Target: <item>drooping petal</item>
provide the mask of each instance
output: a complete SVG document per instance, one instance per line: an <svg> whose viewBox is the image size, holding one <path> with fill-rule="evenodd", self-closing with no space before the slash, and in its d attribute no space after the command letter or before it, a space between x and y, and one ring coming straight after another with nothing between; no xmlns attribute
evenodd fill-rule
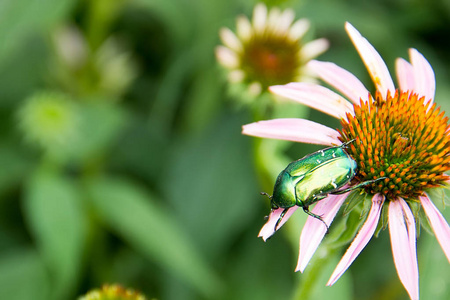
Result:
<svg viewBox="0 0 450 300"><path fill-rule="evenodd" d="M450 263L450 227L446 220L428 197L429 196L421 196L419 198L432 228L438 241L446 256Z"/></svg>
<svg viewBox="0 0 450 300"><path fill-rule="evenodd" d="M307 66L317 74L321 79L329 84L335 88L339 91L354 103L359 104L360 98L364 100L368 99L369 92L363 84L355 75L331 62L323 62L314 60L309 62Z"/></svg>
<svg viewBox="0 0 450 300"><path fill-rule="evenodd" d="M273 31L276 31L277 23L278 23L280 19L281 13L280 9L277 7L273 7L268 11L267 22L267 29L269 29Z"/></svg>
<svg viewBox="0 0 450 300"><path fill-rule="evenodd" d="M371 209L367 218L367 219L350 246L340 261L330 278L327 284L329 286L333 285L341 276L347 269L352 263L367 244L370 240L376 230L384 200L384 196L378 194L373 197Z"/></svg>
<svg viewBox="0 0 450 300"><path fill-rule="evenodd" d="M289 28L294 20L295 16L295 14L293 10L291 9L286 9L281 15L275 27L277 31L277 32L282 33L288 32Z"/></svg>
<svg viewBox="0 0 450 300"><path fill-rule="evenodd" d="M237 19L237 23L236 28L238 37L242 40L244 41L248 41L250 39L252 30L251 24L247 17L243 16L239 16Z"/></svg>
<svg viewBox="0 0 450 300"><path fill-rule="evenodd" d="M322 86L302 82L304 83L291 83L284 85L271 86L269 89L272 93L288 98L330 115L339 119L345 117L347 112L353 113L353 108L350 102L336 93Z"/></svg>
<svg viewBox="0 0 450 300"><path fill-rule="evenodd" d="M298 20L292 25L288 34L288 35L292 40L296 40L301 39L308 30L310 26L310 22L306 19L302 19Z"/></svg>
<svg viewBox="0 0 450 300"><path fill-rule="evenodd" d="M219 33L221 39L224 44L224 45L237 52L242 50L242 44L241 42L235 34L229 29L224 27L225 28L221 28Z"/></svg>
<svg viewBox="0 0 450 300"><path fill-rule="evenodd" d="M236 83L237 82L241 82L245 77L245 73L241 70L237 69L239 70L233 70L228 74L228 78L230 82Z"/></svg>
<svg viewBox="0 0 450 300"><path fill-rule="evenodd" d="M409 91L413 91L415 87L415 78L413 68L411 64L405 60L399 57L396 61L396 72L397 78L399 85L400 90L404 92Z"/></svg>
<svg viewBox="0 0 450 300"><path fill-rule="evenodd" d="M273 235L277 230L281 228L284 224L296 210L297 210L298 206L294 206L289 209L284 216L278 225L276 229L275 226L281 214L284 210L284 208L279 208L275 210L272 210L269 216L269 219L261 229L258 235L258 237L263 237L261 238L265 241Z"/></svg>
<svg viewBox="0 0 450 300"><path fill-rule="evenodd" d="M228 68L236 68L239 64L239 60L235 52L228 48L223 46L217 46L215 50L216 56L219 63Z"/></svg>
<svg viewBox="0 0 450 300"><path fill-rule="evenodd" d="M434 72L431 66L424 56L415 49L410 49L409 53L412 66L414 71L415 81L415 91L421 96L425 96L425 104L429 101L433 101L435 94L435 77Z"/></svg>
<svg viewBox="0 0 450 300"><path fill-rule="evenodd" d="M253 14L253 27L255 31L260 33L263 32L266 25L267 13L267 8L264 4L260 3L255 6Z"/></svg>
<svg viewBox="0 0 450 300"><path fill-rule="evenodd" d="M361 57L368 70L371 77L378 91L380 91L385 98L389 90L393 94L395 90L394 84L387 67L385 63L379 54L376 50L350 23L346 22L345 27L349 35Z"/></svg>
<svg viewBox="0 0 450 300"><path fill-rule="evenodd" d="M311 121L303 119L288 118L284 119L276 119L251 123L243 126L242 133L246 135L268 138L286 140L297 142L307 143L331 146L334 145L340 145L341 143L338 138L339 134L337 131L321 124Z"/></svg>
<svg viewBox="0 0 450 300"><path fill-rule="evenodd" d="M400 279L412 300L419 299L418 276L418 267L416 251L416 232L415 228L414 217L410 209L404 200L400 198L389 202L389 228L391 244L395 266Z"/></svg>
<svg viewBox="0 0 450 300"><path fill-rule="evenodd" d="M296 267L296 271L303 272L326 233L327 229L321 221L310 216L308 217L300 237L300 245L298 262ZM312 211L315 215L320 215L326 224L330 226L337 212L347 197L347 193L340 195L330 195L316 204Z"/></svg>
<svg viewBox="0 0 450 300"><path fill-rule="evenodd" d="M299 53L299 57L302 61L306 62L314 58L315 58L326 51L329 47L329 43L327 39L321 38L322 39L317 39L309 42L304 45L301 49Z"/></svg>

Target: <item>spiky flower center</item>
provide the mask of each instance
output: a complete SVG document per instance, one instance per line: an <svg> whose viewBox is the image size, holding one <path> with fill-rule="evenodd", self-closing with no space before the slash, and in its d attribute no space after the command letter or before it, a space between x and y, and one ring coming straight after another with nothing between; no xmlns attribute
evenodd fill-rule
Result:
<svg viewBox="0 0 450 300"><path fill-rule="evenodd" d="M424 104L424 98L414 93L396 91L392 97L389 93L385 100L378 91L374 99L370 98L367 102L361 100L359 105L354 105L354 115L347 113L347 120L341 119L342 128L340 132L342 141L356 140L348 146L347 152L356 160L358 167L358 172L355 178L360 182L383 177L387 177L366 188L369 193L382 193L389 199L400 197L407 199L414 199L423 193L424 189L437 186L443 183L449 177L443 173L450 169L450 140L448 120L435 104Z"/></svg>
<svg viewBox="0 0 450 300"><path fill-rule="evenodd" d="M268 29L261 33L255 32L251 38L243 44L243 50L241 58L241 66L246 74L249 81L253 81L260 82L264 89L271 85L283 84L294 81L299 72L300 62L299 57L300 45L298 40L294 40L289 38L286 33L275 32Z"/></svg>

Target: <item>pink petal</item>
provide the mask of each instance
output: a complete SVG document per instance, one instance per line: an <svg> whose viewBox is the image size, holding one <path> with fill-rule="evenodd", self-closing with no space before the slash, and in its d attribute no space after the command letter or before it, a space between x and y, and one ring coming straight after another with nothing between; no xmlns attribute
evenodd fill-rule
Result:
<svg viewBox="0 0 450 300"><path fill-rule="evenodd" d="M354 103L359 104L360 102L360 97L364 100L368 99L369 92L361 82L358 78L351 73L333 63L327 62L322 62L314 60L308 63L308 67L314 71L323 80L335 88L343 94Z"/></svg>
<svg viewBox="0 0 450 300"><path fill-rule="evenodd" d="M391 244L394 261L400 280L404 286L412 300L419 298L418 273L418 267L416 251L416 234L414 218L410 209L404 200L400 198L396 200L391 200L389 206L389 227Z"/></svg>
<svg viewBox="0 0 450 300"><path fill-rule="evenodd" d="M267 8L264 4L260 3L258 3L255 7L253 12L253 16L252 20L253 26L256 32L261 32L264 30L267 20Z"/></svg>
<svg viewBox="0 0 450 300"><path fill-rule="evenodd" d="M368 70L373 81L378 91L380 91L383 96L386 96L389 90L393 96L395 89L393 81L390 75L387 67L383 60L379 54L376 50L350 23L346 22L345 27L352 41L355 46Z"/></svg>
<svg viewBox="0 0 450 300"><path fill-rule="evenodd" d="M239 64L239 60L237 56L236 52L232 51L231 49L224 46L217 46L215 50L215 52L218 62L222 65L227 68L232 68L230 69L236 68Z"/></svg>
<svg viewBox="0 0 450 300"><path fill-rule="evenodd" d="M301 39L308 30L310 26L309 20L305 19L299 19L291 26L288 35L292 40L296 40Z"/></svg>
<svg viewBox="0 0 450 300"><path fill-rule="evenodd" d="M287 119L277 119L257 122L245 125L243 127L242 133L246 135L257 136L257 137L279 139L305 143L317 144L330 146L335 145L340 145L341 143L338 139L339 133L335 130L321 124L311 121L303 119L285 118Z"/></svg>
<svg viewBox="0 0 450 300"><path fill-rule="evenodd" d="M319 39L317 39L309 42L303 45L300 51L300 58L305 62L309 61L314 58L325 52L329 47L329 43L327 39L323 38Z"/></svg>
<svg viewBox="0 0 450 300"><path fill-rule="evenodd" d="M269 216L269 219L261 229L258 235L258 237L262 237L264 241L265 241L275 233L275 231L282 227L284 224L290 217L295 211L298 207L299 206L294 206L288 210L283 218L278 225L276 229L275 226L280 216L284 209L285 208L281 208L274 210L272 210Z"/></svg>
<svg viewBox="0 0 450 300"><path fill-rule="evenodd" d="M410 49L409 53L412 66L413 66L416 86L415 87L415 91L421 96L425 96L425 104L429 101L433 101L435 94L435 77L434 72L431 66L424 56L415 49Z"/></svg>
<svg viewBox="0 0 450 300"><path fill-rule="evenodd" d="M409 91L411 91L410 92L415 90L415 80L413 68L411 64L405 60L399 57L396 61L396 71L398 83L399 83L400 91L404 92Z"/></svg>
<svg viewBox="0 0 450 300"><path fill-rule="evenodd" d="M352 263L367 244L370 240L374 233L377 227L380 216L381 211L384 201L384 196L378 194L373 197L372 202L372 206L366 221L358 233L350 246L340 261L330 278L327 284L329 286L333 285L342 275Z"/></svg>
<svg viewBox="0 0 450 300"><path fill-rule="evenodd" d="M300 237L300 245L298 263L296 267L296 271L303 272L326 233L326 226L319 220L308 215L308 217ZM330 195L317 203L312 211L313 213L321 216L328 226L330 226L336 214L347 196L347 193L340 195Z"/></svg>
<svg viewBox="0 0 450 300"><path fill-rule="evenodd" d="M323 112L339 119L345 117L347 112L353 113L353 108L350 102L349 102L344 98L332 91L324 87L309 83L291 83L284 85L270 86L269 90L276 94L301 103L315 109Z"/></svg>
<svg viewBox="0 0 450 300"><path fill-rule="evenodd" d="M450 263L450 226L442 215L430 199L426 196L421 196L419 198L432 228L438 241L446 256Z"/></svg>
<svg viewBox="0 0 450 300"><path fill-rule="evenodd" d="M237 52L242 50L242 44L238 37L229 29L224 27L220 29L219 34L221 39L225 46Z"/></svg>

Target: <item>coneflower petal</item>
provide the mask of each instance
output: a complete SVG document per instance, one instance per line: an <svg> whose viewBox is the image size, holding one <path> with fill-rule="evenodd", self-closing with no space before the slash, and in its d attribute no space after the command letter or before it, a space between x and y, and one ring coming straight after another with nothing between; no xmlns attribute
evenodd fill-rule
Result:
<svg viewBox="0 0 450 300"><path fill-rule="evenodd" d="M300 238L300 245L298 262L296 267L296 271L303 272L326 233L327 229L321 221L310 216L309 215L302 231ZM325 223L330 226L337 212L347 197L347 193L340 195L330 195L316 204L312 211L315 215L320 215Z"/></svg>
<svg viewBox="0 0 450 300"><path fill-rule="evenodd" d="M298 206L294 206L288 210L278 225L276 229L275 227L276 223L277 223L280 216L284 209L285 208L281 208L274 210L272 210L269 216L269 219L261 229L258 235L258 237L262 237L265 242L269 237L270 237L280 228L284 225L284 224L290 217L298 208Z"/></svg>
<svg viewBox="0 0 450 300"><path fill-rule="evenodd" d="M221 28L219 33L221 39L224 44L224 45L233 50L236 52L242 51L242 44L238 37L229 29L224 27L225 28Z"/></svg>
<svg viewBox="0 0 450 300"><path fill-rule="evenodd" d="M424 56L415 49L410 49L409 53L411 62L414 72L416 85L414 90L421 96L425 96L425 103L429 101L433 101L435 94L435 77L434 72L431 66Z"/></svg>
<svg viewBox="0 0 450 300"><path fill-rule="evenodd" d="M263 4L260 3L255 6L253 16L252 22L254 30L257 32L263 32L265 25L266 27L267 19L267 7Z"/></svg>
<svg viewBox="0 0 450 300"><path fill-rule="evenodd" d="M242 133L246 135L268 138L315 144L325 145L329 146L336 145L340 145L341 143L338 138L339 134L336 130L315 122L303 119L286 118L284 119L276 119L252 123L242 126Z"/></svg>
<svg viewBox="0 0 450 300"><path fill-rule="evenodd" d="M378 222L380 217L381 211L384 201L384 197L380 194L376 194L372 200L372 206L366 221L354 239L352 243L342 258L331 276L327 284L329 286L333 285L342 275L352 263L364 248L370 240L374 233L377 227Z"/></svg>
<svg viewBox="0 0 450 300"><path fill-rule="evenodd" d="M348 33L368 70L373 81L378 91L385 97L389 90L392 94L395 90L395 86L385 63L379 54L376 50L350 23L346 22L345 27Z"/></svg>
<svg viewBox="0 0 450 300"><path fill-rule="evenodd" d="M328 49L329 45L329 44L328 40L324 38L320 38L309 42L305 44L304 45L300 50L299 55L299 59L300 57L301 61L306 62L318 56L323 53Z"/></svg>
<svg viewBox="0 0 450 300"><path fill-rule="evenodd" d="M354 103L358 104L360 103L360 99L367 100L369 92L363 84L355 75L331 62L324 62L313 60L308 63L307 66L309 68L313 71L324 81L339 91Z"/></svg>
<svg viewBox="0 0 450 300"><path fill-rule="evenodd" d="M241 16L237 18L237 22L236 26L237 34L240 39L244 41L248 41L251 36L252 31L252 27L250 21L245 16Z"/></svg>
<svg viewBox="0 0 450 300"><path fill-rule="evenodd" d="M395 266L400 279L412 300L415 300L419 298L418 276L418 267L416 251L416 234L414 217L406 202L402 198L398 198L395 200L391 200L389 204L389 228L391 244Z"/></svg>
<svg viewBox="0 0 450 300"><path fill-rule="evenodd" d="M409 91L413 91L415 87L415 78L413 68L411 64L405 60L399 57L396 61L396 72L397 78L399 85L400 91L404 92Z"/></svg>
<svg viewBox="0 0 450 300"><path fill-rule="evenodd" d="M271 86L269 90L273 93L286 98L293 100L330 115L339 119L345 117L347 112L353 113L353 108L350 102L336 93L324 87L308 83L291 83L284 85Z"/></svg>
<svg viewBox="0 0 450 300"><path fill-rule="evenodd" d="M446 256L450 263L450 226L442 215L436 207L428 197L429 196L420 196L419 198L432 228L438 241Z"/></svg>
<svg viewBox="0 0 450 300"><path fill-rule="evenodd" d="M300 19L293 23L289 31L288 36L293 40L297 40L302 38L308 30L310 26L310 22L306 19Z"/></svg>

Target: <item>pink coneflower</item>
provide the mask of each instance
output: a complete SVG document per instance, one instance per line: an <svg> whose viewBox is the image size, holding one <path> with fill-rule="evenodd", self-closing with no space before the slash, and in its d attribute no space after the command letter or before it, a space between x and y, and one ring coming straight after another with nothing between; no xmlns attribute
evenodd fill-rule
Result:
<svg viewBox="0 0 450 300"><path fill-rule="evenodd" d="M308 66L315 71L319 77L340 92L342 96L322 86L304 83L292 83L281 86L273 86L269 89L274 93L304 104L340 119L342 128L335 130L314 122L302 119L278 119L253 123L243 126L243 134L331 146L354 140L346 150L357 162L358 172L352 184L382 177L386 178L364 188L365 195L361 195L361 201L370 194L372 203L363 225L339 263L327 284L332 285L337 281L367 244L376 231L379 222L389 227L394 263L400 279L411 299L419 299L418 267L416 251L416 222L423 224L418 212L422 209L450 263L450 226L430 199L429 190L443 188L449 177L443 173L450 169L450 128L447 118L433 102L435 90L434 72L426 59L416 49L410 49L410 62L398 58L396 65L399 88L396 89L384 61L370 43L351 25L347 22L346 29L366 66L376 87L374 97L354 75L334 64L327 62L311 61ZM300 236L300 252L296 271L303 272L326 232L325 224L309 216ZM321 216L329 226L348 195L331 195L317 203L312 212ZM267 222L260 231L260 236L265 240L275 232L275 225L283 209L272 210ZM297 207L292 207L286 214L277 229L290 217Z"/></svg>
<svg viewBox="0 0 450 300"><path fill-rule="evenodd" d="M266 5L259 3L254 9L252 22L246 17L242 16L237 19L236 34L227 28L221 28L220 36L224 46L216 47L216 55L218 62L228 70L228 78L230 82L243 84L251 96L256 96L265 91L271 85L288 83L294 81L304 81L308 76L304 69L306 63L328 49L328 43L324 38L305 43L303 37L309 28L309 20L303 19L294 22L295 13L290 9L281 11L277 8L273 8L268 11Z"/></svg>

